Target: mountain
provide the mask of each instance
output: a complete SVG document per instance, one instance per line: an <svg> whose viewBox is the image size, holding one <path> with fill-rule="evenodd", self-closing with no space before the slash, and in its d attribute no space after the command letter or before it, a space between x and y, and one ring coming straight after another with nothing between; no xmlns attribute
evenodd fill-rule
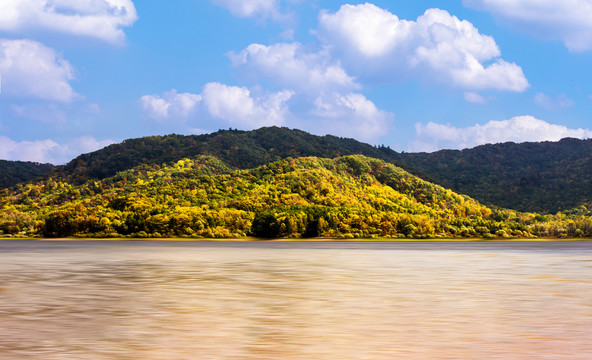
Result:
<svg viewBox="0 0 592 360"><path fill-rule="evenodd" d="M408 153L402 154L400 166L425 179L439 184L460 193L466 194L488 204L524 211L552 213L563 211L592 202L592 139L584 140L567 138L556 142L530 142L518 144L512 142L492 145L484 145L460 151L444 150L431 153Z"/></svg>
<svg viewBox="0 0 592 360"><path fill-rule="evenodd" d="M14 161L0 160L0 189L10 187L20 183L32 180L38 178L47 173L54 168L54 165L48 164L43 164L31 162Z"/></svg>
<svg viewBox="0 0 592 360"><path fill-rule="evenodd" d="M351 139L339 138L331 135L315 136L303 131L276 127L267 127L252 131L222 130L211 134L187 136L180 135L154 136L128 140L76 158L63 167L56 169L56 175L66 177L79 183L91 179L103 179L114 175L118 172L144 164L151 165L159 165L198 155L212 155L234 168L247 169L288 157L297 157L316 156L326 158L356 154L388 160L397 154L384 146L379 148Z"/></svg>
<svg viewBox="0 0 592 360"><path fill-rule="evenodd" d="M76 158L66 165L54 168L50 176L75 184L82 184L87 181L105 179L123 171L143 165L164 165L185 158L191 158L201 155L210 155L216 157L233 169L249 169L281 159L311 156L326 158L358 154L386 161L400 167L421 178L441 185L458 193L466 194L488 205L530 212L553 213L592 203L592 140L564 139L558 142L523 143L519 144L511 143L485 145L463 150L443 150L431 153L398 153L385 146L376 147L355 140L330 136L316 136L303 131L277 127L268 127L252 131L224 130L204 135L185 136L181 135L154 136L128 140ZM3 172L10 185L31 179L19 176L21 172Z"/></svg>
<svg viewBox="0 0 592 360"><path fill-rule="evenodd" d="M237 170L213 156L202 155L164 165L141 165L101 180L90 180L81 184L51 178L6 189L0 193L0 232L7 234L56 237L71 236L118 237L242 237L248 235L263 237L330 237L343 238L396 237L489 237L526 236L537 235L529 228L535 224L535 216L506 210L493 210L472 199L423 180L387 162L359 155L339 157L332 159L313 157L288 158L245 170Z"/></svg>

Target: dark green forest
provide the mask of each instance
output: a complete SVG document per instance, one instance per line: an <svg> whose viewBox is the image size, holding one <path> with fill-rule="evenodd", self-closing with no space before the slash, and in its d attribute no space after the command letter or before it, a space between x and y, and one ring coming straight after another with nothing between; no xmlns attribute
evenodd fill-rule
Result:
<svg viewBox="0 0 592 360"><path fill-rule="evenodd" d="M567 138L556 142L522 143L521 144L509 143L486 145L460 151L452 150L444 150L431 153L414 153L404 154L404 164L398 164L419 176L460 193L466 194L488 204L524 211L551 213L565 211L592 202L592 139L584 140Z"/></svg>
<svg viewBox="0 0 592 360"><path fill-rule="evenodd" d="M332 158L345 155L359 154L389 161L396 152L383 147L378 148L352 139L339 138L331 135L321 136L312 135L303 131L276 127L266 127L254 131L224 130L209 134L184 136L180 135L155 136L126 140L119 144L114 144L92 153L79 156L66 165L58 168L52 175L80 183L91 179L100 180L114 175L118 172L136 167L143 164L150 165L167 163L201 155L213 155L232 167L239 169L247 169L289 157L300 157L315 156L325 158Z"/></svg>
<svg viewBox="0 0 592 360"><path fill-rule="evenodd" d="M43 164L31 162L15 161L0 160L0 189L8 188L17 184L38 178L52 170L55 166L51 164Z"/></svg>

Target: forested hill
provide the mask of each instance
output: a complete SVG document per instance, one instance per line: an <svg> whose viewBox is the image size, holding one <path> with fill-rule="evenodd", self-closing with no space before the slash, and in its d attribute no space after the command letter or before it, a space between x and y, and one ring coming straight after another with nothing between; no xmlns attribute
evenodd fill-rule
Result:
<svg viewBox="0 0 592 360"><path fill-rule="evenodd" d="M31 162L13 161L0 160L0 189L10 187L22 182L25 182L39 177L45 174L54 168L54 166L50 164L43 164Z"/></svg>
<svg viewBox="0 0 592 360"><path fill-rule="evenodd" d="M210 134L195 136L170 135L130 139L95 152L80 156L56 172L78 183L91 179L103 179L141 164L160 165L200 155L213 155L233 168L247 169L288 157L314 156L328 158L346 155L359 154L388 161L420 177L492 205L524 211L551 213L576 207L592 201L592 140L565 139L558 142L524 143L519 144L509 143L481 146L460 151L444 150L431 153L398 153L386 147L377 147L354 140L332 136L316 136L303 131L276 127L269 127L251 131L223 130Z"/></svg>
<svg viewBox="0 0 592 360"><path fill-rule="evenodd" d="M276 127L267 127L252 131L222 130L211 134L187 136L180 135L154 136L127 140L121 143L111 145L95 152L79 156L63 167L57 169L56 174L80 183L90 179L103 179L114 175L118 172L143 164L150 165L160 165L200 155L213 155L232 167L240 169L250 169L282 158L312 156L331 158L345 155L358 154L391 161L397 153L385 147L376 147L351 139L341 138L329 135L323 136L316 136L303 131Z"/></svg>
<svg viewBox="0 0 592 360"><path fill-rule="evenodd" d="M520 143L522 144L509 143L486 145L460 151L444 150L431 153L409 153L401 154L404 164L398 164L419 176L460 193L466 194L483 202L502 207L525 211L552 213L573 208L592 201L592 139L584 140L567 138L558 142Z"/></svg>
<svg viewBox="0 0 592 360"><path fill-rule="evenodd" d="M311 156L330 158L347 155L360 154L392 163L422 178L467 195L487 204L524 211L553 213L592 203L592 140L565 139L558 142L524 143L519 144L509 143L481 146L460 151L444 150L431 153L398 153L385 146L377 147L354 140L332 136L316 136L300 130L275 127L269 127L251 131L224 130L204 135L185 136L181 135L155 136L127 140L88 154L81 155L64 166L56 167L51 176L77 184L90 180L100 180L141 165L162 165L201 155L213 155L232 168L249 169L283 158ZM21 170L15 171L2 171L2 188L36 177L37 173L33 172L22 163L8 162L4 166L0 161L0 168L10 166ZM42 173L49 169L51 165L34 165Z"/></svg>
<svg viewBox="0 0 592 360"><path fill-rule="evenodd" d="M202 155L191 159L183 159L167 165L143 165L118 173L113 177L76 184L62 179L47 178L0 191L0 237L33 236L60 237L65 236L100 237L161 237L220 238L252 236L265 237L310 237L355 238L391 237L400 238L469 237L497 238L542 236L573 237L592 237L592 218L584 214L543 216L487 207L468 197L423 180L391 164L380 160L357 155L326 159L314 157L284 159L246 170L233 169L215 157Z"/></svg>
<svg viewBox="0 0 592 360"><path fill-rule="evenodd" d="M234 170L215 157L205 156L182 160L165 166L140 166L101 180L91 180L79 185L51 178L0 191L0 234L17 235L119 237L241 237L248 235L267 237L334 237L338 238L401 237L483 237L533 236L558 228L566 230L567 226L545 225L537 226L534 215L522 214L506 210L492 210L467 197L422 180L399 168L380 160L355 155L328 159L312 157L281 160L248 170ZM570 235L583 226L569 228ZM588 234L580 230L579 236Z"/></svg>

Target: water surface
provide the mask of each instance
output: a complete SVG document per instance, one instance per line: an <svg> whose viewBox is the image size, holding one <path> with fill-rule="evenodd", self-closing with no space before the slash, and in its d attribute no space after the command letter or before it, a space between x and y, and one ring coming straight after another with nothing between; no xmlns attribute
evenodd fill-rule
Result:
<svg viewBox="0 0 592 360"><path fill-rule="evenodd" d="M9 359L427 359L592 359L592 242L96 242L0 241L0 360Z"/></svg>

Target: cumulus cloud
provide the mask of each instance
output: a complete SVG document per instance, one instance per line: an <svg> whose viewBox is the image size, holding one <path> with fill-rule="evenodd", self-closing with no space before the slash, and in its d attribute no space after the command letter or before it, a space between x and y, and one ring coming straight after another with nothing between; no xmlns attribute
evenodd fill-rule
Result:
<svg viewBox="0 0 592 360"><path fill-rule="evenodd" d="M29 40L0 40L0 75L2 79L2 95L21 97L31 97L40 99L64 102L69 102L78 96L68 82L74 78L74 71L70 64L52 49L40 43Z"/></svg>
<svg viewBox="0 0 592 360"><path fill-rule="evenodd" d="M132 0L3 0L0 3L0 30L17 33L32 30L53 31L81 36L96 38L117 45L123 44L125 37L122 28L132 25L137 19L136 10Z"/></svg>
<svg viewBox="0 0 592 360"><path fill-rule="evenodd" d="M296 95L293 91L285 90L274 93L261 95L254 95L252 91L245 87L230 86L218 83L209 83L204 86L202 94L204 110L211 118L223 120L233 126L244 128L257 128L263 126L284 125L289 121L294 126L316 133L331 134L350 137L365 141L372 141L386 134L388 127L394 119L394 114L378 109L374 103L361 94L352 92L343 94L338 92L322 93L313 99L304 99L302 103L295 105L289 101Z"/></svg>
<svg viewBox="0 0 592 360"><path fill-rule="evenodd" d="M94 151L114 143L112 140L98 140L91 136L85 136L77 138L65 144L60 144L55 141L50 139L33 141L16 141L4 136L0 136L0 158L8 160L31 161L43 163L63 164L74 158L82 153L86 153Z"/></svg>
<svg viewBox="0 0 592 360"><path fill-rule="evenodd" d="M275 125L282 125L285 121L289 110L286 102L295 94L291 91L285 90L270 94L255 96L248 88L244 87L231 86L219 83L213 82L205 85L202 93L203 103L208 114L214 118L223 120L232 125L240 127L257 127Z"/></svg>
<svg viewBox="0 0 592 360"><path fill-rule="evenodd" d="M330 55L325 51L312 52L307 50L299 43L281 43L269 46L258 44L252 44L239 53L230 53L229 56L234 66L248 76L258 79L265 79L283 88L288 88L306 92L312 92L316 93L328 90L348 90L360 88L352 77L347 74L339 62L331 59Z"/></svg>
<svg viewBox="0 0 592 360"><path fill-rule="evenodd" d="M324 132L342 136L353 137L365 141L372 141L386 134L388 127L395 117L392 113L378 109L374 103L361 94L357 93L350 93L344 94L334 93L329 95L323 94L316 99L311 114L315 122L314 126Z"/></svg>
<svg viewBox="0 0 592 360"><path fill-rule="evenodd" d="M192 115L205 116L212 119L221 120L233 126L250 128L273 125L280 125L284 123L289 112L287 101L291 99L294 93L285 89L276 93L261 94L259 89L252 90L245 87L232 86L215 82L205 84L201 94L177 93L174 89L160 95L145 95L141 97L139 102L144 114L151 118L159 120L175 118L185 120ZM197 131L206 131L201 128Z"/></svg>
<svg viewBox="0 0 592 360"><path fill-rule="evenodd" d="M178 94L173 90L166 92L161 96L153 95L145 95L140 100L141 107L147 116L157 119L171 119L173 113L195 114L186 123L186 131L193 133L205 133L209 131L201 127L218 123L215 127L231 126L246 129L250 129L273 125L282 126L289 122L293 126L316 133L328 133L355 138L365 141L371 141L385 135L394 118L392 113L378 109L374 103L361 94L353 92L322 92L314 96L302 96L289 89L268 93L257 87L253 88L235 86L214 82L206 84L200 94ZM186 100L181 108L181 98ZM192 120L199 120L196 124Z"/></svg>
<svg viewBox="0 0 592 360"><path fill-rule="evenodd" d="M176 118L183 119L188 117L194 110L196 106L202 99L200 95L188 93L179 93L174 89L163 93L162 96L156 95L145 95L140 98L140 105L146 115L155 119L163 119Z"/></svg>
<svg viewBox="0 0 592 360"><path fill-rule="evenodd" d="M418 76L427 81L436 81L469 90L490 89L523 92L529 85L521 67L500 58L501 52L492 37L480 34L473 24L465 20L461 20L442 9L429 9L415 21L400 19L395 15L372 4L366 3L358 5L344 5L335 13L321 11L319 18L320 29L318 33L321 41L343 60L347 70L359 77L373 79L399 79L411 76Z"/></svg>
<svg viewBox="0 0 592 360"><path fill-rule="evenodd" d="M565 126L553 124L535 118L531 116L518 116L508 120L498 121L490 121L483 125L476 125L464 128L460 128L447 124L441 124L430 122L425 125L419 123L415 125L417 138L411 147L411 151L432 151L445 148L452 149L468 148L489 143L539 141L557 141L565 137L584 138L592 138L592 129L570 129Z"/></svg>
<svg viewBox="0 0 592 360"><path fill-rule="evenodd" d="M565 95L560 95L556 98L551 97L543 93L537 93L534 98L535 103L539 106L548 110L559 110L571 107L574 105L574 102Z"/></svg>
<svg viewBox="0 0 592 360"><path fill-rule="evenodd" d="M586 0L463 0L464 5L475 9L489 11L497 18L515 28L539 38L546 40L561 40L570 51L579 52L592 50L592 1Z"/></svg>

